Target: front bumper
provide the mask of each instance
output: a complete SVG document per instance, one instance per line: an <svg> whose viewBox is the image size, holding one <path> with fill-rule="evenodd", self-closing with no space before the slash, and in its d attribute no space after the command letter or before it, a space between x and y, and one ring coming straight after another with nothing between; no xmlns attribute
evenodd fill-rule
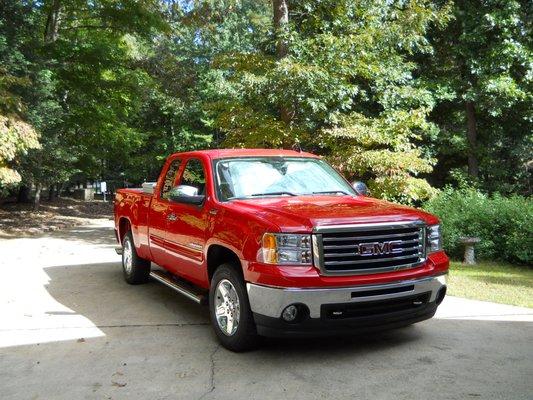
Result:
<svg viewBox="0 0 533 400"><path fill-rule="evenodd" d="M430 318L435 314L438 305L444 296L446 288L446 275L441 275L377 285L366 285L337 288L282 288L265 286L247 283L247 290L251 308L259 334L266 336L311 336L327 334L338 334L392 328L407 325ZM290 305L297 305L300 315L295 322L286 322L281 317L284 308Z"/></svg>

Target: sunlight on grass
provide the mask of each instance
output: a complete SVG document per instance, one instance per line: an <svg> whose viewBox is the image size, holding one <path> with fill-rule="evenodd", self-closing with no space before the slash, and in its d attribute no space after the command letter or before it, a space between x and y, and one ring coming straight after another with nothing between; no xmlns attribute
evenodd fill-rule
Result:
<svg viewBox="0 0 533 400"><path fill-rule="evenodd" d="M468 266L458 262L452 262L450 266L449 281L448 280L449 289L448 294L455 296L467 298L521 306L533 308L533 268L525 266L517 266L503 263L489 262L481 262L473 266Z"/></svg>

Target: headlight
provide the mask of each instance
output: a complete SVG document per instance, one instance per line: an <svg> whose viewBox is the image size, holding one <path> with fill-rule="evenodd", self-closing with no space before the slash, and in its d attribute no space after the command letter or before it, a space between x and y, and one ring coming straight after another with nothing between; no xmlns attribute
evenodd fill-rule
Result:
<svg viewBox="0 0 533 400"><path fill-rule="evenodd" d="M290 234L264 233L262 240L262 247L258 258L260 262L271 264L311 265L312 258L311 251L311 236L303 234Z"/></svg>
<svg viewBox="0 0 533 400"><path fill-rule="evenodd" d="M427 254L442 250L442 241L440 225L431 225L427 227L427 231L426 244Z"/></svg>

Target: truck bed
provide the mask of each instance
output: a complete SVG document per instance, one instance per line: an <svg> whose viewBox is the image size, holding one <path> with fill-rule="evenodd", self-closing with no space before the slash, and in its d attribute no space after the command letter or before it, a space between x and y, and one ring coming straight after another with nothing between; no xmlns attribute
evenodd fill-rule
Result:
<svg viewBox="0 0 533 400"><path fill-rule="evenodd" d="M142 188L126 188L124 189L118 189L115 196L114 208L115 226L118 227L117 236L121 243L124 232L124 224L130 224L134 242L139 247L137 251L140 257L150 259L148 219L152 195L144 192Z"/></svg>

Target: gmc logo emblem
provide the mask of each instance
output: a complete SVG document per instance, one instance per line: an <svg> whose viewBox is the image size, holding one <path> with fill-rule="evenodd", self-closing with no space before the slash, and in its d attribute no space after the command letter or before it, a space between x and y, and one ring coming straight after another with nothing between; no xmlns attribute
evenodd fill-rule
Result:
<svg viewBox="0 0 533 400"><path fill-rule="evenodd" d="M403 250L399 246L403 243L399 240L396 241L374 242L362 243L358 244L357 247L356 254L362 256L388 255L393 254L400 254Z"/></svg>

